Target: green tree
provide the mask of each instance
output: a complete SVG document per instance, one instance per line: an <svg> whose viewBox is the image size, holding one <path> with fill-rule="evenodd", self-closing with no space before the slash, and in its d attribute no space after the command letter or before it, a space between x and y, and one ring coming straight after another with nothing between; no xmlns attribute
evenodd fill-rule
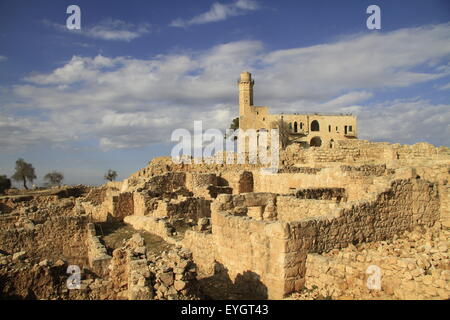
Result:
<svg viewBox="0 0 450 320"><path fill-rule="evenodd" d="M287 123L282 119L278 119L277 121L272 122L272 128L274 128L278 129L279 133L280 145L282 149L284 149L289 145L290 141L290 135L291 135L289 127Z"/></svg>
<svg viewBox="0 0 450 320"><path fill-rule="evenodd" d="M234 131L239 129L239 117L233 119L231 124L230 125L229 129L230 129ZM236 137L235 135L234 140L237 140L237 136Z"/></svg>
<svg viewBox="0 0 450 320"><path fill-rule="evenodd" d="M61 184L64 179L64 175L62 173L55 171L53 171L48 173L44 176L44 180L47 180L49 184L53 186L56 185L61 185Z"/></svg>
<svg viewBox="0 0 450 320"><path fill-rule="evenodd" d="M0 175L0 194L4 192L6 189L10 189L11 187L11 180L6 177L8 176L4 175Z"/></svg>
<svg viewBox="0 0 450 320"><path fill-rule="evenodd" d="M230 129L235 130L239 129L239 117L235 118L232 121L231 126L230 124Z"/></svg>
<svg viewBox="0 0 450 320"><path fill-rule="evenodd" d="M14 175L11 178L16 181L22 181L25 189L28 189L26 182L27 180L31 183L36 179L35 170L32 164L26 162L21 158L19 158L16 162L15 171Z"/></svg>
<svg viewBox="0 0 450 320"><path fill-rule="evenodd" d="M117 176L117 172L111 169L110 168L106 174L105 173L104 179L109 181L113 181L115 180Z"/></svg>

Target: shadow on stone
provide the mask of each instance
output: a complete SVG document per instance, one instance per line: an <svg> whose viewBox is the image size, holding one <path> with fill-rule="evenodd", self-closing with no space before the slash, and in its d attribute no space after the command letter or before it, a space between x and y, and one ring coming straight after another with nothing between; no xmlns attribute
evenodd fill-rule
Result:
<svg viewBox="0 0 450 320"><path fill-rule="evenodd" d="M259 275L251 271L246 271L243 273L237 275L234 281L231 280L228 270L220 263L216 262L215 269L215 274L209 277L199 279L199 283L205 299L210 300L264 300L268 298L268 291L266 286L261 281Z"/></svg>

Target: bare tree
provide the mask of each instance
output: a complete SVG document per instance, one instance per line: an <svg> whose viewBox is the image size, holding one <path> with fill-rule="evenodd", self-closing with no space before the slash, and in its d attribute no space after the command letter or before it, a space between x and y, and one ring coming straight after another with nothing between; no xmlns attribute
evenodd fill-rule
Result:
<svg viewBox="0 0 450 320"><path fill-rule="evenodd" d="M48 173L44 176L44 180L46 180L52 185L61 185L61 183L64 179L64 175L62 173L55 171L51 171L53 172Z"/></svg>
<svg viewBox="0 0 450 320"><path fill-rule="evenodd" d="M25 162L23 159L19 158L16 162L15 171L14 175L11 178L16 181L22 181L25 189L28 189L26 182L27 180L31 182L31 183L36 179L35 170L32 164Z"/></svg>
<svg viewBox="0 0 450 320"><path fill-rule="evenodd" d="M287 123L282 119L278 119L278 120L272 122L272 128L275 128L279 130L280 144L282 149L284 149L289 145L290 141L291 132Z"/></svg>
<svg viewBox="0 0 450 320"><path fill-rule="evenodd" d="M117 172L111 169L110 168L106 174L105 173L104 179L109 181L113 181L115 180L117 176Z"/></svg>

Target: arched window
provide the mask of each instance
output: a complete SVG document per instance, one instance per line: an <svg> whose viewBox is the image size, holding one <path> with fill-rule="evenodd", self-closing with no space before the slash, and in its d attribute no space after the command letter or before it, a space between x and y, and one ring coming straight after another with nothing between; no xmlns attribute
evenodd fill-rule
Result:
<svg viewBox="0 0 450 320"><path fill-rule="evenodd" d="M298 127L297 122L294 122L294 132L296 133L298 131Z"/></svg>
<svg viewBox="0 0 450 320"><path fill-rule="evenodd" d="M292 123L289 123L289 130L292 131Z"/></svg>
<svg viewBox="0 0 450 320"><path fill-rule="evenodd" d="M331 132L331 125L328 126L329 132Z"/></svg>
<svg viewBox="0 0 450 320"><path fill-rule="evenodd" d="M310 146L313 147L320 147L322 145L322 141L320 137L316 136L317 137L313 137L310 142Z"/></svg>
<svg viewBox="0 0 450 320"><path fill-rule="evenodd" d="M303 129L303 124L304 123L300 122L300 129Z"/></svg>
<svg viewBox="0 0 450 320"><path fill-rule="evenodd" d="M315 120L311 122L311 131L320 131L320 129L319 122L316 120Z"/></svg>

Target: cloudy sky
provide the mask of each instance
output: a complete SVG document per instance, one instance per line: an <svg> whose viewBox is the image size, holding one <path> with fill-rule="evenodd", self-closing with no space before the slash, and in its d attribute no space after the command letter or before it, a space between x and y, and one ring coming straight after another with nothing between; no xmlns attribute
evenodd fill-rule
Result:
<svg viewBox="0 0 450 320"><path fill-rule="evenodd" d="M194 120L204 120L204 128L225 129L238 114L236 80L240 72L249 70L255 78L255 105L268 105L272 112L351 112L359 116L359 138L411 144L424 141L437 145L450 146L450 2L446 0L371 1L359 0L272 1L254 0L185 1L153 0L104 1L100 0L49 1L0 0L0 174L12 175L15 161L20 156L35 166L39 182L49 170L63 171L67 183L100 184L107 168L118 170L120 180L141 168L153 157L171 154L170 134L176 128L192 128ZM368 30L366 7L375 3L381 7L381 30ZM81 30L66 29L67 7L76 3L81 9Z"/></svg>

